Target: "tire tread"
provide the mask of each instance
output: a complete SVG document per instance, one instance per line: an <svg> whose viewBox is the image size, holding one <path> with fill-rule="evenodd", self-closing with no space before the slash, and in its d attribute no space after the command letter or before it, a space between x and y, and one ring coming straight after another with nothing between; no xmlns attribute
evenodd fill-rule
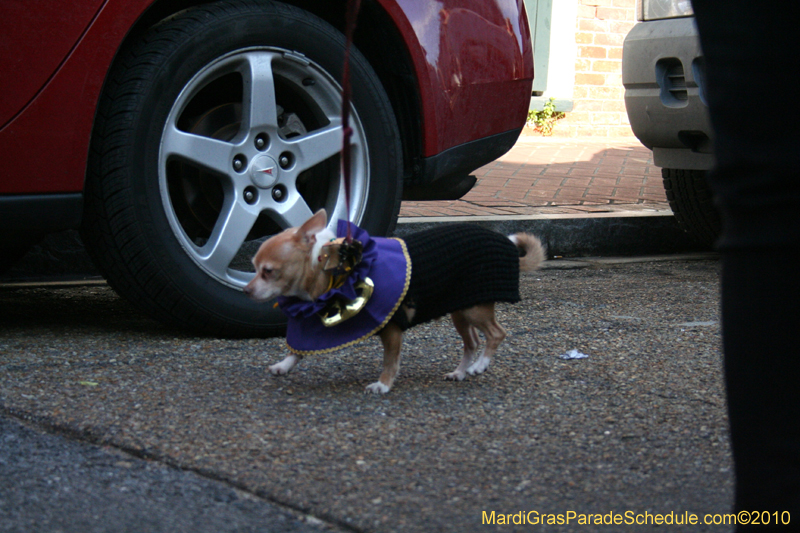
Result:
<svg viewBox="0 0 800 533"><path fill-rule="evenodd" d="M284 330L281 323L267 324L224 316L211 306L203 306L170 282L170 273L166 271L141 233L141 223L133 206L130 146L133 142L133 126L136 114L142 106L144 88L148 88L171 54L178 46L210 25L244 16L248 11L261 14L270 13L274 16L310 24L334 39L341 38L335 29L309 13L294 6L277 2L246 0L221 0L184 11L158 23L120 52L106 83L96 117L91 145L85 192L84 221L81 235L95 264L114 290L152 317L204 335L247 337L281 334ZM391 212L393 222L401 206L402 168L397 174L397 193ZM384 118L382 124L389 139L396 139L397 126ZM394 161L400 161L399 139L387 149Z"/></svg>
<svg viewBox="0 0 800 533"><path fill-rule="evenodd" d="M713 202L713 196L706 179L706 172L701 170L673 169L662 169L662 177L667 198L676 220L681 228L701 244L711 247L718 238L721 232L721 224L719 215Z"/></svg>

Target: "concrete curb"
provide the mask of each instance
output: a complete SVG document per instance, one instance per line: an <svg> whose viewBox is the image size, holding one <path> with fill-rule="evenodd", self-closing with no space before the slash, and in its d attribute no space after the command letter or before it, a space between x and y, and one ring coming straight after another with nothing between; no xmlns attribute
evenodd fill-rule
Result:
<svg viewBox="0 0 800 533"><path fill-rule="evenodd" d="M621 211L612 213L599 213L580 215L553 215L470 217L443 217L426 220L422 217L401 219L393 235L400 237L443 223L471 222L505 234L527 232L538 236L547 247L549 257L624 256L633 256L701 252L710 251L696 242L679 228L671 212L658 211L650 213Z"/></svg>
<svg viewBox="0 0 800 533"><path fill-rule="evenodd" d="M670 211L619 211L604 213L489 216L413 217L400 218L393 236L401 237L439 224L474 223L505 234L527 232L539 236L548 249L548 257L633 256L703 252L710 250L698 244L678 227ZM34 248L13 268L0 276L0 283L41 280L59 280L97 278L99 274L86 253L76 231L68 231L48 236Z"/></svg>

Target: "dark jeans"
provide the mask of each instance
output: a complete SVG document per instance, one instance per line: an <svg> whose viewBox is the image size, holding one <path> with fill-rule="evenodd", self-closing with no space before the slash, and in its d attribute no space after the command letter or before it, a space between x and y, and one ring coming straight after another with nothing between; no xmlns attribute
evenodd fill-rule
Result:
<svg viewBox="0 0 800 533"><path fill-rule="evenodd" d="M763 2L693 0L706 63L706 94L715 135L715 150L718 166L708 177L723 218L723 235L718 245L722 255L722 327L731 434L736 471L736 510L790 512L792 524L784 529L800 530L800 349L795 334L800 332L800 85L795 78L800 59L800 26L793 14L794 3L771 0ZM771 528L750 526L736 531L767 531Z"/></svg>

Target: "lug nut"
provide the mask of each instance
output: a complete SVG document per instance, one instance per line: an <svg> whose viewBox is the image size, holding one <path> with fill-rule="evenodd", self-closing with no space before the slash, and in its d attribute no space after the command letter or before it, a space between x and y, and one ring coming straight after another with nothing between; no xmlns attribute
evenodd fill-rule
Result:
<svg viewBox="0 0 800 533"><path fill-rule="evenodd" d="M244 191L243 195L245 202L252 205L256 202L257 198L257 193L253 187L247 187Z"/></svg>
<svg viewBox="0 0 800 533"><path fill-rule="evenodd" d="M244 156L242 155L237 155L233 160L233 168L236 172L240 172L243 171L246 165L246 160Z"/></svg>
<svg viewBox="0 0 800 533"><path fill-rule="evenodd" d="M282 154L279 159L279 164L283 169L287 169L291 164L291 157L287 154Z"/></svg>
<svg viewBox="0 0 800 533"><path fill-rule="evenodd" d="M277 186L272 189L272 196L274 200L280 202L284 200L286 195L285 192L286 192L281 186Z"/></svg>
<svg viewBox="0 0 800 533"><path fill-rule="evenodd" d="M266 134L263 133L258 135L255 139L255 147L260 151L261 151L265 150L268 144L268 138Z"/></svg>

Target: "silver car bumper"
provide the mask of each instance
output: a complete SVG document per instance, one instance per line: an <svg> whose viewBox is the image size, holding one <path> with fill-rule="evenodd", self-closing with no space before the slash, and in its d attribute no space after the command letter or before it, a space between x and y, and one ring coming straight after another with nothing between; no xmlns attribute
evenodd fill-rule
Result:
<svg viewBox="0 0 800 533"><path fill-rule="evenodd" d="M628 34L624 42L622 68L622 78L625 89L625 104L633 132L645 146L653 150L655 164L663 168L706 170L712 167L714 163L711 146L712 132L703 90L705 65L693 18L679 18L638 23Z"/></svg>

